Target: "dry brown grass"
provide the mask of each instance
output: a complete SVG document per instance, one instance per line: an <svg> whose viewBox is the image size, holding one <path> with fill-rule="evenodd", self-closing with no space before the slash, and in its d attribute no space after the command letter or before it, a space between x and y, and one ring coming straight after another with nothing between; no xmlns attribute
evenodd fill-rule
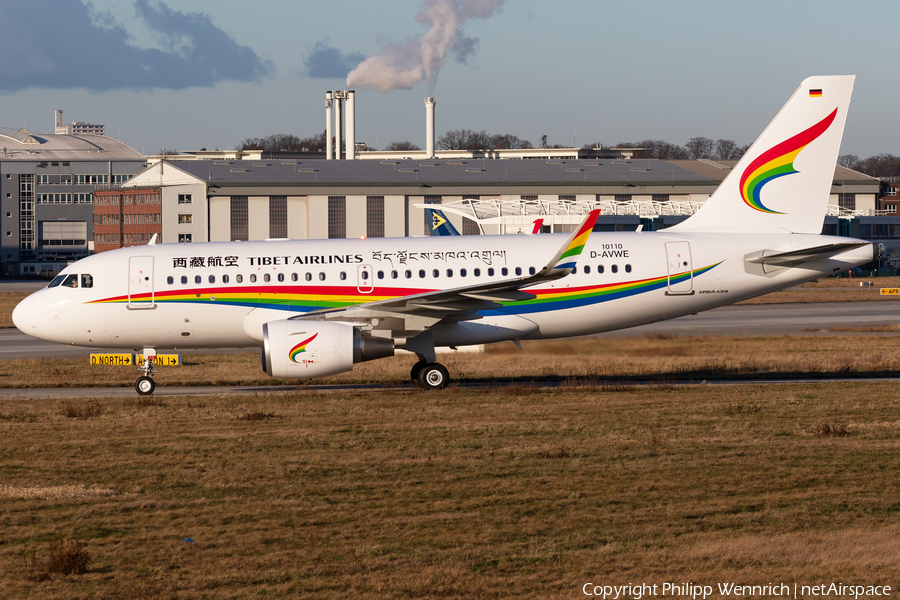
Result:
<svg viewBox="0 0 900 600"><path fill-rule="evenodd" d="M13 310L17 304L29 294L25 293L8 293L0 293L0 328L5 328L14 327L11 316Z"/></svg>
<svg viewBox="0 0 900 600"><path fill-rule="evenodd" d="M865 375L890 374L900 371L900 336L859 336L811 337L777 336L750 338L726 337L679 337L649 336L629 338L587 338L525 342L521 353L512 343L490 345L484 354L447 354L439 356L455 380L488 382L498 380L515 381L527 385L530 380L542 378L570 380L569 386L614 385L621 381L648 378L662 384L680 379L783 376L787 374L824 375ZM80 359L55 359L0 361L0 387L76 387L131 386L138 375L135 368L95 365L90 365L86 356ZM184 366L160 368L155 378L159 385L307 385L307 381L270 379L260 368L258 353L184 355ZM315 380L311 383L363 383L391 385L408 381L408 372L414 359L410 354L356 365L352 372ZM14 417L0 406L0 420Z"/></svg>
<svg viewBox="0 0 900 600"><path fill-rule="evenodd" d="M141 406L119 400L103 400L101 414L91 419L66 419L52 400L4 401L6 412L31 411L34 422L2 421L0 596L12 598L227 598L278 597L489 598L575 598L585 583L675 582L812 583L835 581L898 585L900 402L894 384L821 384L816 385L679 387L664 391L640 387L539 389L523 384L515 390L380 391L364 393L293 392L209 399L201 408L187 398L167 398L167 406ZM74 540L91 557L84 574L30 576L29 555L42 562L56 540ZM821 423L854 431L852 436L814 435ZM248 413L279 416L258 420L239 419Z"/></svg>
<svg viewBox="0 0 900 600"><path fill-rule="evenodd" d="M873 301L893 301L900 304L897 296L881 296L880 288L891 288L900 287L900 277L848 278L840 278L825 278L805 283L797 287L787 289L743 301L735 304L768 304L791 303L832 302ZM860 281L871 282L873 287L860 287Z"/></svg>

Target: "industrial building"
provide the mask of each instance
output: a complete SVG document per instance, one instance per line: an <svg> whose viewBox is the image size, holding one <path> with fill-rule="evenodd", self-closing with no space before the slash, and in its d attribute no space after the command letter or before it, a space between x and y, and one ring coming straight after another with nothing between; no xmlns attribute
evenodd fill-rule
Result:
<svg viewBox="0 0 900 600"><path fill-rule="evenodd" d="M0 206L2 217L0 253L0 272L4 275L50 274L58 271L73 261L92 252L94 248L94 195L95 189L117 185L145 169L146 161L142 155L123 143L101 135L33 134L25 130L0 128Z"/></svg>
<svg viewBox="0 0 900 600"><path fill-rule="evenodd" d="M698 209L730 171L735 162L695 161L667 161L650 159L581 160L430 160L350 161L297 160L265 161L160 161L123 185L123 191L160 189L162 222L160 230L162 242L248 240L275 238L320 239L339 237L419 236L427 234L423 204L441 203L452 223L464 234L517 233L541 215L548 231L569 231L590 208L602 208L598 230L661 229L686 218ZM875 206L880 192L880 180L837 166L825 231L849 236L864 232L863 216L881 221Z"/></svg>

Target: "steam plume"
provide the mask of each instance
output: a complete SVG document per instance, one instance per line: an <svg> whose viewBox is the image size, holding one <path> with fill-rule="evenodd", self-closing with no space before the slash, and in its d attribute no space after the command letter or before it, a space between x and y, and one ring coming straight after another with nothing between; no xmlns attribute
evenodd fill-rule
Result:
<svg viewBox="0 0 900 600"><path fill-rule="evenodd" d="M477 49L478 39L465 37L462 30L465 23L471 18L487 19L495 13L501 12L504 0L426 0L423 11L416 14L415 20L430 27L424 35L408 39L405 44L388 44L381 53L367 58L348 74L346 83L349 88L360 86L372 86L385 93L395 89L410 89L420 81L426 80L429 92L433 92L439 70L445 64L448 53L452 53L454 59L464 64Z"/></svg>

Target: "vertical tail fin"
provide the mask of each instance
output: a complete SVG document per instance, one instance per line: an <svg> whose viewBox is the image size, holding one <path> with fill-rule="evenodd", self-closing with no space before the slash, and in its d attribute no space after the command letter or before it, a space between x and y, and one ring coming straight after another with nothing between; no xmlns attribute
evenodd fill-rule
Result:
<svg viewBox="0 0 900 600"><path fill-rule="evenodd" d="M431 236L455 236L460 235L441 210L430 208L426 208L426 218L429 225L429 231Z"/></svg>
<svg viewBox="0 0 900 600"><path fill-rule="evenodd" d="M819 76L806 79L703 206L695 215L671 229L685 231L787 232L817 234L821 232L844 128L855 76Z"/></svg>

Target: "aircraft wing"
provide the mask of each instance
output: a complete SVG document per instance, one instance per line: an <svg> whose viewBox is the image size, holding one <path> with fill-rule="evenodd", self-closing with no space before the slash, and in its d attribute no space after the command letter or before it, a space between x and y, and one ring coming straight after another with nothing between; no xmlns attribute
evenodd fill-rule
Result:
<svg viewBox="0 0 900 600"><path fill-rule="evenodd" d="M529 287L556 280L569 275L577 265L577 261L590 235L600 211L596 210L590 212L580 226L540 270L533 275L405 296L339 308L314 311L291 318L299 320L335 320L369 324L374 319L396 318L403 321L391 320L391 334L402 338L412 332L422 331L440 321L449 320L455 321L478 319L477 311L501 307L503 302L512 302L532 299L537 296L524 290Z"/></svg>

